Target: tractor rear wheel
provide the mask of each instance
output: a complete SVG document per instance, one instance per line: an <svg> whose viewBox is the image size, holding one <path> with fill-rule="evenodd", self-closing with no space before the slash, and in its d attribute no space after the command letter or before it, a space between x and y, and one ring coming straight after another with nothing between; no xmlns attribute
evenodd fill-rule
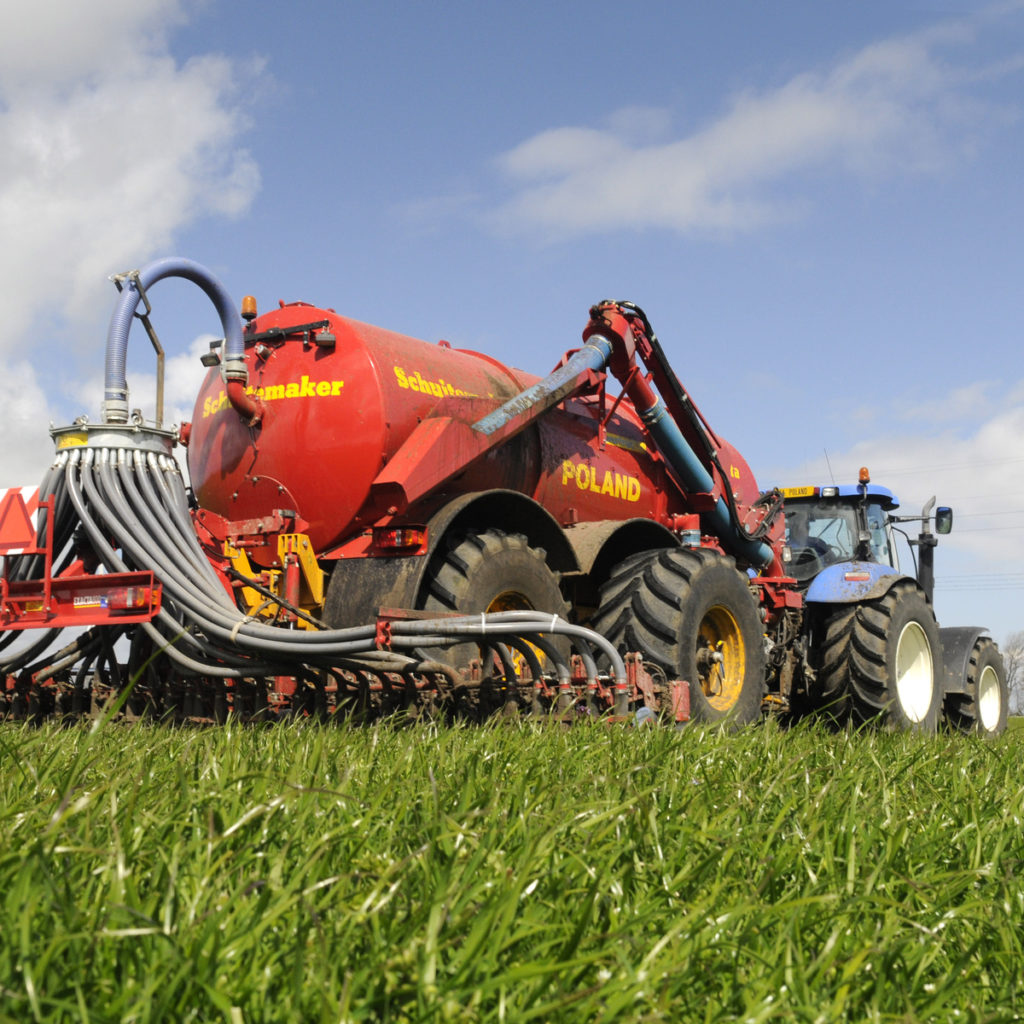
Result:
<svg viewBox="0 0 1024 1024"><path fill-rule="evenodd" d="M526 536L490 529L463 534L435 555L427 571L419 603L423 610L466 614L523 610L546 611L567 619L569 609L560 589L558 578L546 563L544 550L530 546ZM469 660L478 656L476 644L460 644L442 652L435 652L440 659L458 668L467 666ZM554 643L567 656L570 644L564 640Z"/></svg>
<svg viewBox="0 0 1024 1024"><path fill-rule="evenodd" d="M980 637L974 645L967 666L964 693L947 693L944 700L944 715L947 722L959 731L993 737L1001 734L1006 729L1009 698L1005 666L996 644L990 637Z"/></svg>
<svg viewBox="0 0 1024 1024"><path fill-rule="evenodd" d="M765 671L763 632L758 609L745 576L737 570L732 559L708 549L668 549L638 554L620 563L602 589L599 609L589 625L607 637L622 652L641 652L645 661L658 665L670 677L689 681L691 717L695 722L747 724L760 719Z"/></svg>
<svg viewBox="0 0 1024 1024"><path fill-rule="evenodd" d="M869 722L921 732L936 731L941 700L941 649L933 611L919 587L910 579L895 583L881 598L839 607L827 621L819 675L819 705L837 722L858 727Z"/></svg>

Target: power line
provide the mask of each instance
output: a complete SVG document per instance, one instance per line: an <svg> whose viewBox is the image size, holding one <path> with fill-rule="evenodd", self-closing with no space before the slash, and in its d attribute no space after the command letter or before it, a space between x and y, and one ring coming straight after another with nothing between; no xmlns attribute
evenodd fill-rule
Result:
<svg viewBox="0 0 1024 1024"><path fill-rule="evenodd" d="M936 589L944 591L995 591L1024 590L1024 573L1004 573L1002 574L983 574L937 577L935 581Z"/></svg>
<svg viewBox="0 0 1024 1024"><path fill-rule="evenodd" d="M944 574L935 578L939 579L947 580L1003 578L1020 578L1024 579L1024 571L1019 572L983 573Z"/></svg>
<svg viewBox="0 0 1024 1024"><path fill-rule="evenodd" d="M1006 458L986 460L971 460L963 462L949 463L941 463L897 469L879 469L875 464L871 468L872 478L879 481L891 477L924 473L932 473L939 470L973 468L988 466L1003 466L1016 463L1024 463L1024 457L1019 458Z"/></svg>
<svg viewBox="0 0 1024 1024"><path fill-rule="evenodd" d="M968 500L972 501L991 500L1003 500L1016 499L1024 497L1024 492L1009 492L1003 493L981 495L973 493L967 494L957 494L950 496L944 496L946 501L955 501Z"/></svg>
<svg viewBox="0 0 1024 1024"><path fill-rule="evenodd" d="M994 526L990 527L977 526L955 531L959 534L977 532L996 532L1020 530L1024 530L1024 524L1020 524L1015 526L1008 526L998 527Z"/></svg>
<svg viewBox="0 0 1024 1024"><path fill-rule="evenodd" d="M1008 509L1004 512L959 512L955 513L957 519L976 519L980 516L999 515L1024 515L1024 509Z"/></svg>

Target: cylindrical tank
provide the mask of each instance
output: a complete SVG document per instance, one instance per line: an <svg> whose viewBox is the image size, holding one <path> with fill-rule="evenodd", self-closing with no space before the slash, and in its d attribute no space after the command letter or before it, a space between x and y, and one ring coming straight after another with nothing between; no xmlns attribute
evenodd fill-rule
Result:
<svg viewBox="0 0 1024 1024"><path fill-rule="evenodd" d="M230 405L218 367L208 373L194 410L188 456L191 479L200 505L232 521L259 519L277 509L291 509L309 523L308 532L314 548L322 553L370 524L359 517L374 480L422 419L445 415L473 423L540 379L483 355L418 340L339 316L333 311L298 303L282 306L256 319L246 333L245 356L249 372L249 389L264 403L263 423L251 429ZM510 487L534 498L564 525L599 519L658 518L666 512L664 473L643 443L643 434L628 402L609 419L599 401L592 397L570 401L516 438L479 459L432 504L468 491Z"/></svg>
<svg viewBox="0 0 1024 1024"><path fill-rule="evenodd" d="M350 528L378 472L422 419L436 414L468 416L471 422L537 380L508 369L486 357L414 339L304 304L287 304L255 320L245 339L250 389L265 405L263 423L249 429L230 405L218 369L211 370L203 384L194 410L188 457L190 476L200 505L234 521L258 518L277 508L292 509L310 523L309 534L316 550L324 550ZM324 344L324 335L334 335L333 344Z"/></svg>

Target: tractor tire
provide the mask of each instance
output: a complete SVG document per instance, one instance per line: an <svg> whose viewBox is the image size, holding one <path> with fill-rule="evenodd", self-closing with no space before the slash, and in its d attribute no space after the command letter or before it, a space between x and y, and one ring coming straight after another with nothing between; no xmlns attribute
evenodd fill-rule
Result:
<svg viewBox="0 0 1024 1024"><path fill-rule="evenodd" d="M418 607L427 611L472 613L524 610L540 610L568 618L569 608L562 594L557 576L546 563L544 549L529 546L526 536L491 529L464 534L443 550L436 553L427 571ZM471 659L479 656L476 644L461 644L434 653L438 659L459 668L465 668ZM567 658L570 648L569 641L562 639L555 641L556 648Z"/></svg>
<svg viewBox="0 0 1024 1024"><path fill-rule="evenodd" d="M763 631L757 605L744 575L737 570L732 559L708 549L667 549L635 555L621 563L601 590L600 607L589 625L608 638L622 653L637 652L661 668L669 678L689 681L691 720L707 723L749 724L760 719L765 676Z"/></svg>
<svg viewBox="0 0 1024 1024"><path fill-rule="evenodd" d="M910 579L895 583L881 598L839 607L827 621L819 671L819 706L836 722L858 728L871 722L898 729L930 733L937 729L941 700L941 648L934 614L921 589Z"/></svg>
<svg viewBox="0 0 1024 1024"><path fill-rule="evenodd" d="M1005 730L1007 723L1009 696L1005 666L996 644L990 637L980 637L974 645L967 666L964 693L947 693L944 699L944 716L947 724L961 732L990 737L998 736Z"/></svg>

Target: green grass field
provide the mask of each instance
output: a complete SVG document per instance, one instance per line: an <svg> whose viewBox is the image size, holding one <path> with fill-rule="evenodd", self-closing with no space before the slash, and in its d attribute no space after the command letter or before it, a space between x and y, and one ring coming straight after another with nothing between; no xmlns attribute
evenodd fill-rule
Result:
<svg viewBox="0 0 1024 1024"><path fill-rule="evenodd" d="M1021 769L1024 732L1013 730L992 744L958 736L834 735L808 728L785 733L770 724L733 734L612 727L500 726L482 729L277 727L179 730L109 725L96 731L1 725L0 1018L5 1021L680 1021L1010 1021L1024 1014L1024 786Z"/></svg>

